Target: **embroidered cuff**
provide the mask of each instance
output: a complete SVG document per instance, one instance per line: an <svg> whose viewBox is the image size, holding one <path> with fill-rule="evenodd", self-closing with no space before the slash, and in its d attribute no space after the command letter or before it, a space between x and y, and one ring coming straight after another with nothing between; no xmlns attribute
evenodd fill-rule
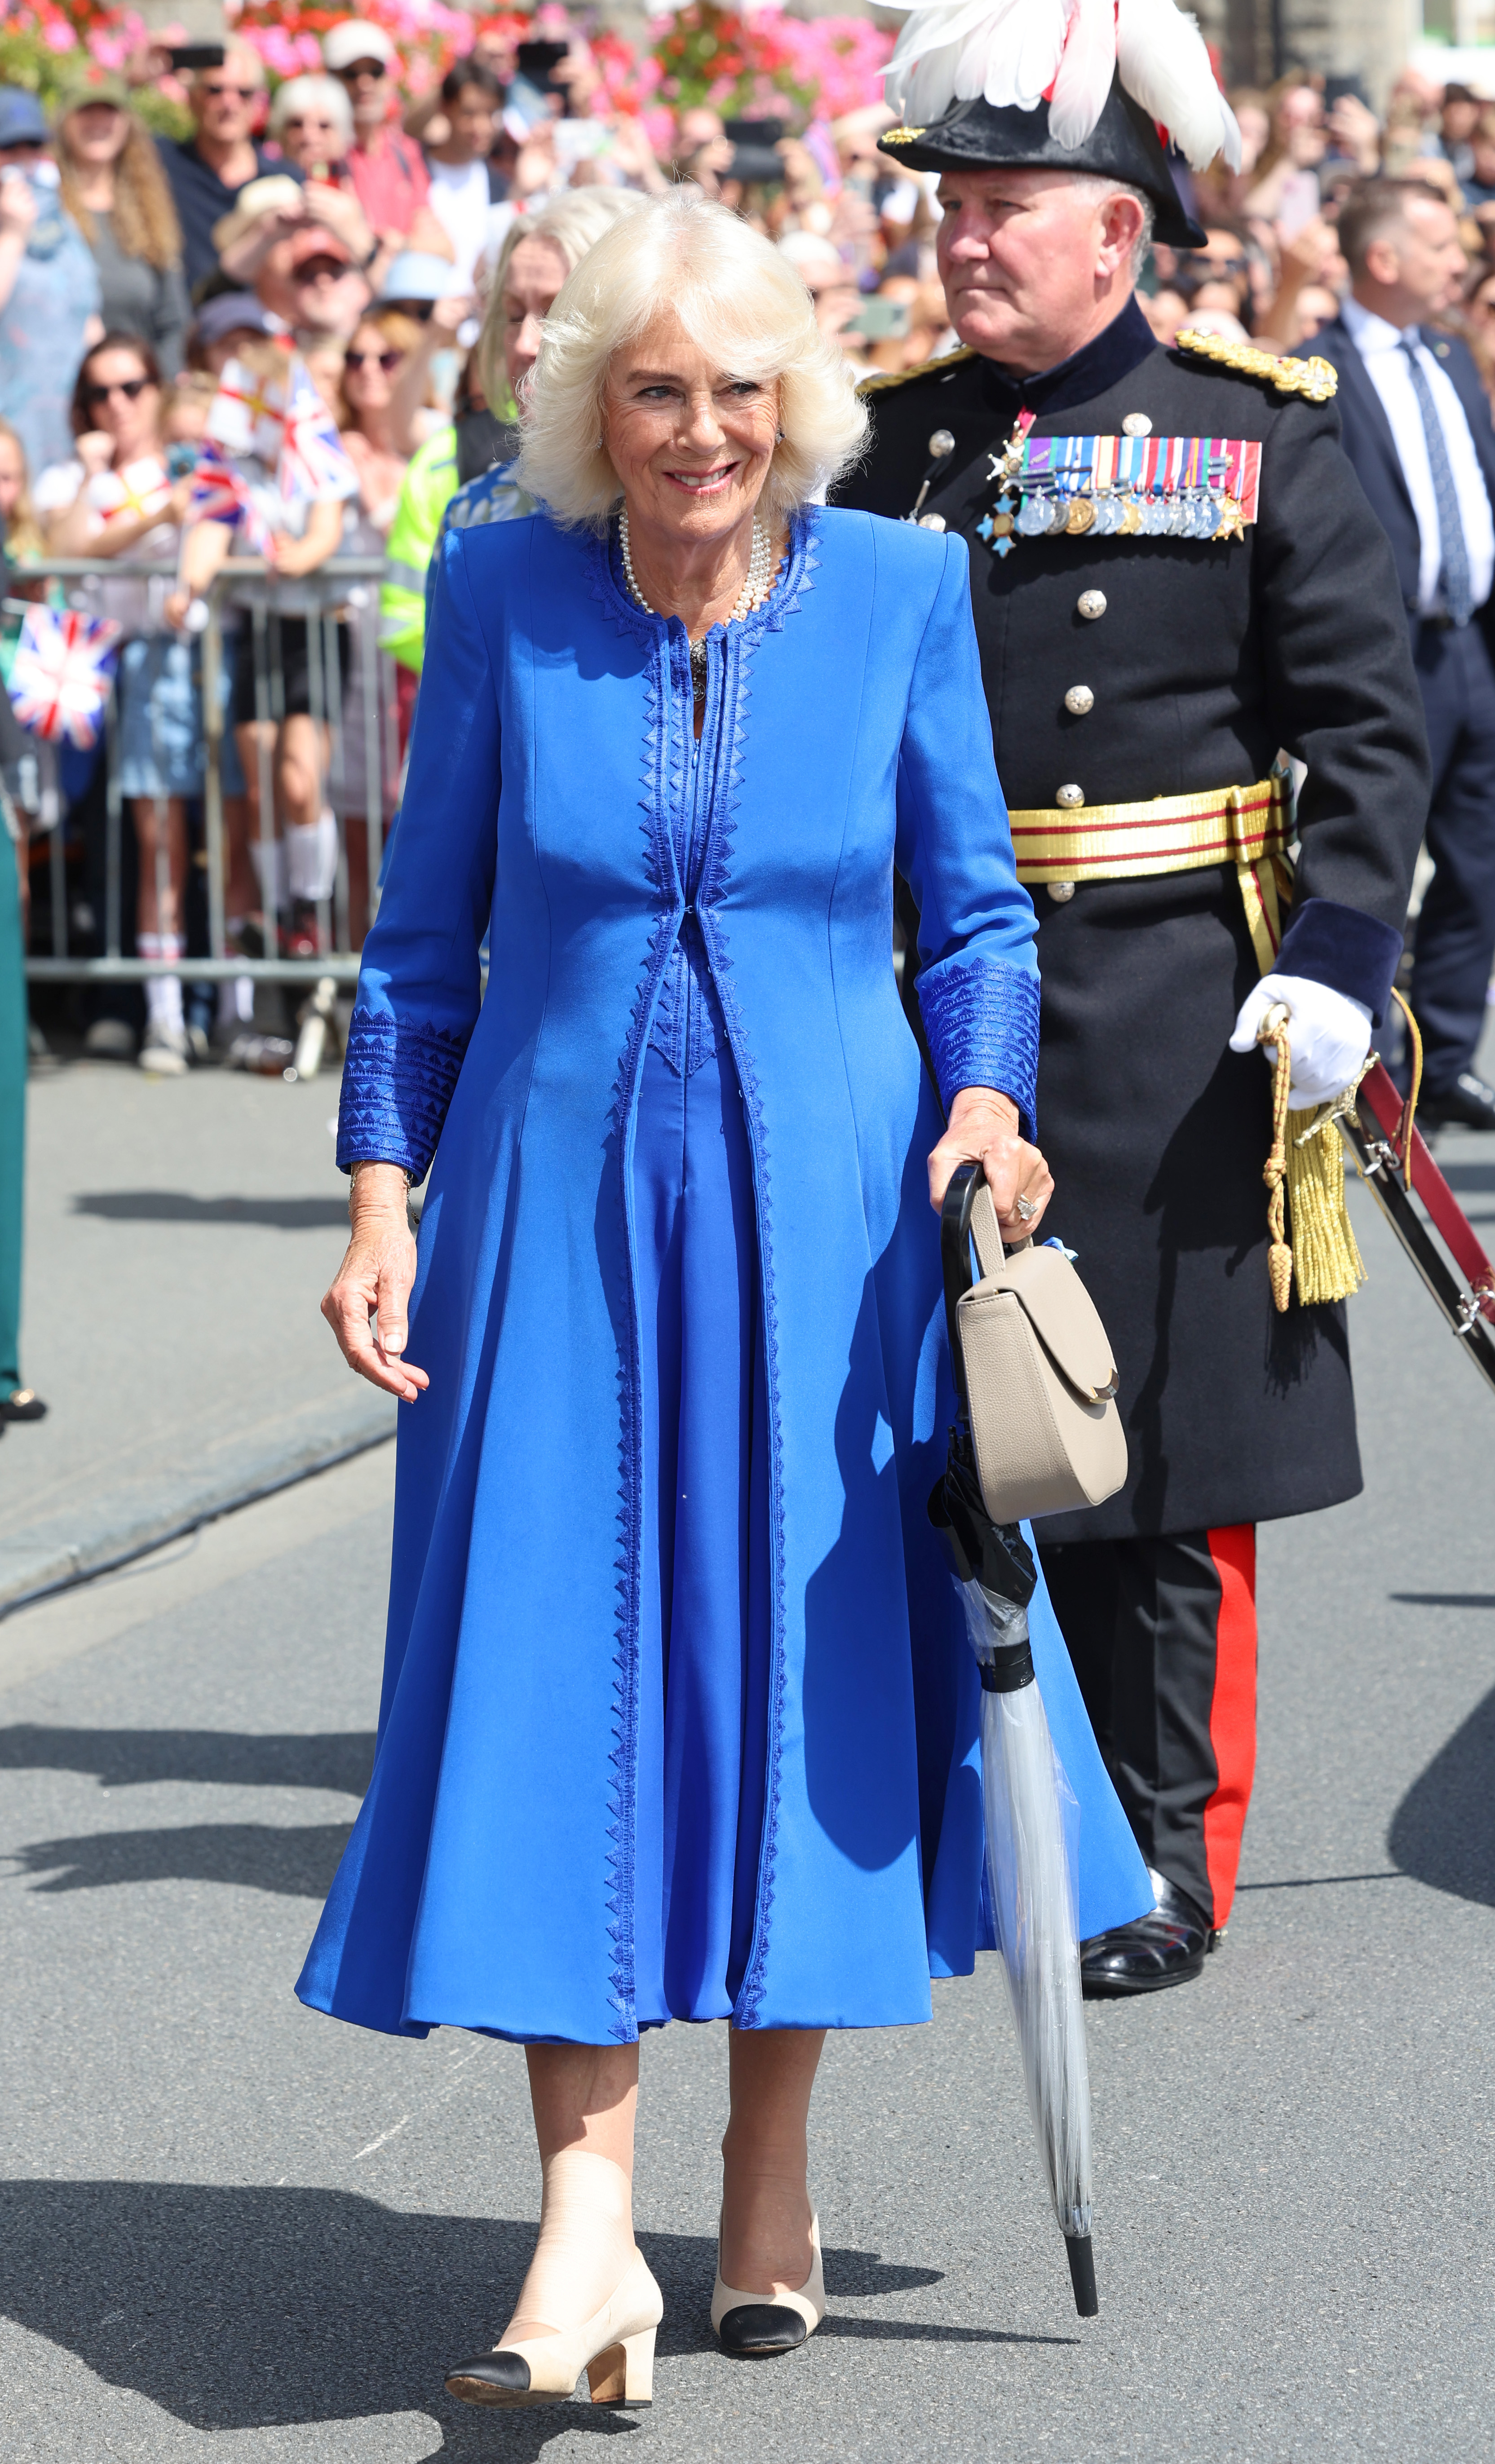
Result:
<svg viewBox="0 0 1495 2464"><path fill-rule="evenodd" d="M1327 898L1310 897L1293 911L1278 952L1274 972L1306 977L1367 1006L1374 1025L1380 1026L1391 1004L1392 984L1403 951L1403 935L1372 914Z"/></svg>
<svg viewBox="0 0 1495 2464"><path fill-rule="evenodd" d="M919 976L916 988L941 1095L946 1111L962 1088L978 1086L1006 1093L1018 1106L1025 1137L1036 1136L1036 1080L1039 1042L1040 988L1038 978L1004 959L966 956L937 964Z"/></svg>
<svg viewBox="0 0 1495 2464"><path fill-rule="evenodd" d="M405 1023L356 1011L348 1034L340 1102L337 1163L342 1171L358 1160L385 1161L403 1166L418 1183L429 1170L462 1064L467 1037L429 1024Z"/></svg>

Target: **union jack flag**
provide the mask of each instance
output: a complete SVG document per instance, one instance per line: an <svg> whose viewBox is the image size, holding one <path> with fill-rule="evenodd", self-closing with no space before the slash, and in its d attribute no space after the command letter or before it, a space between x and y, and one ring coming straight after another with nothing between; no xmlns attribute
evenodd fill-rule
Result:
<svg viewBox="0 0 1495 2464"><path fill-rule="evenodd" d="M86 750L98 741L116 661L115 644L121 628L117 623L71 609L57 610L37 604L27 610L12 664L10 692L16 717L25 729L52 743L67 740Z"/></svg>
<svg viewBox="0 0 1495 2464"><path fill-rule="evenodd" d="M272 536L247 479L214 445L207 441L199 448L187 517L188 522L208 519L244 530L244 547L252 555L266 555Z"/></svg>
<svg viewBox="0 0 1495 2464"><path fill-rule="evenodd" d="M358 479L341 442L335 421L302 363L293 360L288 399L282 416L277 482L283 499L349 498L358 493Z"/></svg>

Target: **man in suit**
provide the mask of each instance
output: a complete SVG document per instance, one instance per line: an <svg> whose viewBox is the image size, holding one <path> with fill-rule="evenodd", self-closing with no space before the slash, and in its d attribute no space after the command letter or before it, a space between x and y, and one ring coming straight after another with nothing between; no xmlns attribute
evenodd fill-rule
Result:
<svg viewBox="0 0 1495 2464"><path fill-rule="evenodd" d="M1454 214L1439 194L1413 182L1373 181L1352 193L1338 227L1352 280L1340 319L1317 336L1314 348L1337 367L1343 443L1394 550L1423 701L1433 760L1434 789L1425 840L1437 869L1418 920L1411 999L1424 1048L1422 1117L1495 1131L1495 1090L1473 1071L1495 953L1495 673L1490 646L1495 621L1495 440L1489 402L1465 344L1426 326L1459 298L1467 265Z"/></svg>

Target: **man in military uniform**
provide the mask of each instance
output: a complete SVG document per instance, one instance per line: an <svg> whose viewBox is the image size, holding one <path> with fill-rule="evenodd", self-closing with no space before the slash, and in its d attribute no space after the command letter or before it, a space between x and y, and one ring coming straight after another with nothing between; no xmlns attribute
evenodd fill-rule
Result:
<svg viewBox="0 0 1495 2464"><path fill-rule="evenodd" d="M1294 1105L1321 1102L1352 1079L1388 1007L1429 785L1422 720L1391 553L1340 446L1332 369L1208 339L1157 347L1132 295L1147 238L1196 244L1153 126L1117 78L1086 143L1057 144L1048 109L958 102L934 126L894 128L882 142L895 161L940 175L940 268L961 349L907 375L869 381L873 450L838 501L962 533L1000 775L1041 927L1040 1134L1057 1184L1050 1222L1075 1254L1114 1346L1132 1468L1109 1503L1038 1526L1044 1569L1093 1721L1154 1881L1156 1913L1084 1947L1087 1992L1152 1991L1197 1975L1229 1915L1255 1750L1255 1524L1347 1500L1361 1485L1343 1308L1275 1305L1266 1264L1272 1077L1255 1032L1275 993L1289 1004ZM1294 822L1282 750L1308 764ZM1281 851L1301 840L1289 905Z"/></svg>

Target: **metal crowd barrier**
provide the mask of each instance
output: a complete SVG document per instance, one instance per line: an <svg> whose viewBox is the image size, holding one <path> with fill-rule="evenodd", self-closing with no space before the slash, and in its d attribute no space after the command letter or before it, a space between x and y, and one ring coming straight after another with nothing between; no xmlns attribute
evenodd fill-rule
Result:
<svg viewBox="0 0 1495 2464"><path fill-rule="evenodd" d="M378 646L378 600L383 560L340 556L305 578L277 578L261 559L229 559L206 594L200 641L200 691L205 755L202 793L209 954L149 960L124 955L122 832L131 826L121 786L120 734L114 688L106 707L103 885L100 955L79 955L71 945L66 834L57 747L36 741L38 796L28 818L33 833L49 832L50 953L28 956L28 977L41 981L134 980L173 974L195 982L243 977L292 983L356 980L359 964L352 925L347 824L360 823L366 833L367 889L363 927L373 920L385 831L397 803L399 761L394 662ZM284 676L276 647L282 619L306 625L309 715L319 726L321 807L332 807L338 829L336 874L328 892L304 906L303 934L315 940L315 955L283 955L281 940L293 908L276 845L274 778L275 731L284 716ZM8 592L34 582L62 583L70 605L92 613L108 613L108 595L99 583L148 581L174 587L174 568L123 560L55 559L11 569ZM222 762L232 714L223 708L227 659L253 659L256 745L245 811L227 813ZM257 828L246 847L259 849L257 912L263 914L263 955L247 956L228 947L225 925L231 829L243 829L257 806ZM158 818L158 891L167 888L165 816ZM7 595L5 613L23 616L28 601ZM346 688L340 641L346 634Z"/></svg>

